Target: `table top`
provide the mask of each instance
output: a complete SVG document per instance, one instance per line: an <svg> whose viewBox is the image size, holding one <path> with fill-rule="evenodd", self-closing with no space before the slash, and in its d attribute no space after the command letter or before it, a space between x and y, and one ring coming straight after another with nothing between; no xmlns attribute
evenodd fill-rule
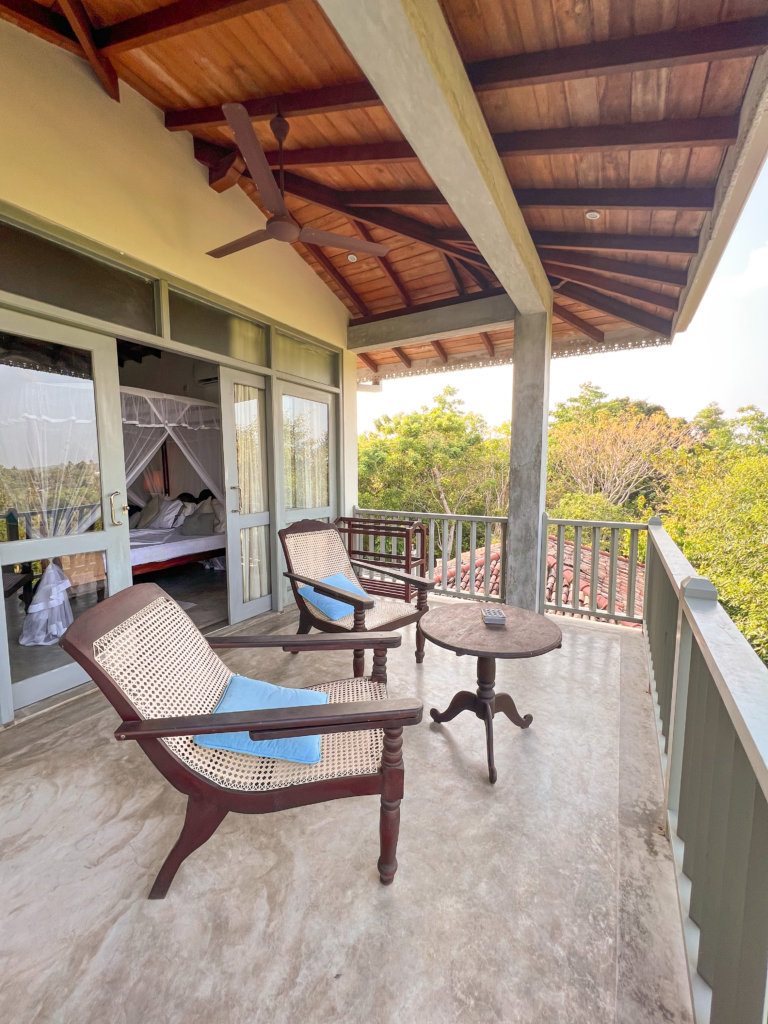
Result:
<svg viewBox="0 0 768 1024"><path fill-rule="evenodd" d="M560 627L543 615L512 606L496 604L486 605L476 602L455 602L431 608L421 619L419 624L425 636L435 644L460 654L500 658L527 658L544 654L561 646L562 636ZM506 616L505 628L484 626L481 613L484 607L502 608Z"/></svg>

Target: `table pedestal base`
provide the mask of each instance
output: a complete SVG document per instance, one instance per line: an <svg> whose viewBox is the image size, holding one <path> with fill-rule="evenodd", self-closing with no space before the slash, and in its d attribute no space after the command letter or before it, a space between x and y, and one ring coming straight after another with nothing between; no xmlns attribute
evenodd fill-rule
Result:
<svg viewBox="0 0 768 1024"><path fill-rule="evenodd" d="M436 723L448 722L464 711L471 711L485 723L489 780L492 785L497 779L497 773L494 762L493 737L493 719L495 714L502 713L514 724L523 729L527 729L533 719L531 714L520 715L512 697L505 693L495 694L495 657L479 657L477 663L477 692L461 691L454 695L447 709L441 713L433 708L429 713Z"/></svg>

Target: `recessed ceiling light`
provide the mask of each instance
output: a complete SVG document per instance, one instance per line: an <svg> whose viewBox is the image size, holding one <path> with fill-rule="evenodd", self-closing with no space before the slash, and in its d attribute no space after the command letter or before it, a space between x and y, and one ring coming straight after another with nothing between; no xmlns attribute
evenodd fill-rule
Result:
<svg viewBox="0 0 768 1024"><path fill-rule="evenodd" d="M601 215L598 211L594 210L588 210L585 214L586 219L591 221L595 221L599 219Z"/></svg>
<svg viewBox="0 0 768 1024"><path fill-rule="evenodd" d="M354 263L358 261L358 259L357 255L353 253L349 253L347 257L347 258L350 263Z"/></svg>

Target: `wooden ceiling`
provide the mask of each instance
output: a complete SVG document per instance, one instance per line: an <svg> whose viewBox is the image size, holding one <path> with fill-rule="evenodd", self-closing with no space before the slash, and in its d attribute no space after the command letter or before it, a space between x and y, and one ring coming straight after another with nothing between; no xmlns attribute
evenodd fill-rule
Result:
<svg viewBox="0 0 768 1024"><path fill-rule="evenodd" d="M668 338L706 212L712 208L724 156L737 137L740 108L756 57L768 46L768 0L440 0L443 9L534 242L555 290L554 350L570 351L576 338L600 348L608 332L639 327L645 338ZM0 0L0 16L88 60L102 86L117 99L121 79L165 111L167 129L193 133L195 157L209 169L210 186L219 192L237 186L260 203L221 111L223 101L243 101L274 167L278 152L268 121L278 110L289 119L285 183L288 207L298 222L387 244L388 255L348 262L346 252L296 243L295 247L347 307L353 324L438 303L498 294L500 285L314 0L79 0ZM443 366L463 357L498 357L513 346L513 329L359 355L363 377L398 366L404 373L427 358Z"/></svg>

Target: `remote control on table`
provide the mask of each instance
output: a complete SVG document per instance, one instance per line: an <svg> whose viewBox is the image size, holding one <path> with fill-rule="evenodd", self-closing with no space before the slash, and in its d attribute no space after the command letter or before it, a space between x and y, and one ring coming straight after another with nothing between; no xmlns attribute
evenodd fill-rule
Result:
<svg viewBox="0 0 768 1024"><path fill-rule="evenodd" d="M500 608L489 607L481 610L483 622L486 626L502 628L506 626L506 617L504 611Z"/></svg>

